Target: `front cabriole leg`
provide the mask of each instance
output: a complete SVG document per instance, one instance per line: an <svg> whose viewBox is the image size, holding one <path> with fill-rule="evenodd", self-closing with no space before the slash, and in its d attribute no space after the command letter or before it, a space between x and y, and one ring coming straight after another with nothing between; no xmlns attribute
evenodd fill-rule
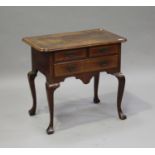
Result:
<svg viewBox="0 0 155 155"><path fill-rule="evenodd" d="M98 73L94 75L94 103L96 103L96 104L100 102L98 95L98 92L99 80L100 73Z"/></svg>
<svg viewBox="0 0 155 155"><path fill-rule="evenodd" d="M27 76L28 74L28 79L29 83L32 96L33 102L32 108L29 110L29 114L30 116L35 115L36 111L36 103L37 105L36 100L36 95L35 82L34 81L38 71L37 70L33 70L29 72L28 72Z"/></svg>
<svg viewBox="0 0 155 155"><path fill-rule="evenodd" d="M127 118L125 114L124 115L121 107L121 104L124 91L125 81L125 76L121 73L114 73L116 74L112 74L118 79L118 86L117 101L117 106L118 114L120 119L123 120Z"/></svg>
<svg viewBox="0 0 155 155"><path fill-rule="evenodd" d="M50 120L49 125L46 131L47 131L47 134L53 134L54 132L53 126L54 112L54 93L55 89L59 87L59 84L58 83L52 84L51 84L47 82L46 83L46 89L48 102L49 110Z"/></svg>

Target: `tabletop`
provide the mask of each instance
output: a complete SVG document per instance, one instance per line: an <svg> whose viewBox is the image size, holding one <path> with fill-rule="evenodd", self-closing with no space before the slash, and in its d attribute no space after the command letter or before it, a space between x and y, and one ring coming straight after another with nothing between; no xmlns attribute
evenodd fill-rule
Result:
<svg viewBox="0 0 155 155"><path fill-rule="evenodd" d="M50 52L63 50L70 49L95 46L101 45L105 45L123 42L125 42L127 39L116 34L115 34L103 29L93 29L91 30L87 30L75 32L70 32L54 34L38 36L28 37L23 38L23 41L35 49L39 52Z"/></svg>

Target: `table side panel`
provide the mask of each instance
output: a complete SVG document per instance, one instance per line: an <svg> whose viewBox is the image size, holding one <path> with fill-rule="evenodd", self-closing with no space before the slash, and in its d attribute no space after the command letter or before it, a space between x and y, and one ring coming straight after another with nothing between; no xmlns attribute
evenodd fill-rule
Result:
<svg viewBox="0 0 155 155"><path fill-rule="evenodd" d="M48 76L52 75L50 74L51 72L51 66L53 65L50 60L51 58L52 56L53 58L53 54L47 53L41 53L36 50L37 49L32 48L31 50L32 56L32 67L34 70L38 70L42 73L47 76Z"/></svg>

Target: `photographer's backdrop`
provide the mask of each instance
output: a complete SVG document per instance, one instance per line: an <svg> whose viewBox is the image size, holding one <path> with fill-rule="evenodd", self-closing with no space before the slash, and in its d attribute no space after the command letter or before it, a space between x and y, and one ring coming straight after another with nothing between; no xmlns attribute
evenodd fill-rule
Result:
<svg viewBox="0 0 155 155"><path fill-rule="evenodd" d="M155 106L154 102L155 98L155 43L154 39L155 33L155 7L99 7L95 6L93 7L0 7L0 125L0 147L155 147L154 141L155 137L154 133L155 127L154 123L155 111ZM54 135L47 136L45 132L45 128L48 124L48 112L46 95L45 90L45 80L43 74L38 74L36 81L38 105L37 114L35 117L29 117L27 110L31 107L32 101L26 74L31 70L31 59L30 48L22 42L22 37L74 31L85 30L95 28L103 28L125 37L129 40L122 45L122 71L126 76L126 83L125 94L123 100L123 108L129 119L122 121L117 118L116 107L117 83L112 76L102 73L100 79L99 95L101 99L101 105L95 105L92 103L93 97L93 79L89 85L84 85L79 81L72 78L66 79L57 90L55 94L55 123L56 131ZM73 91L67 91L72 88Z"/></svg>

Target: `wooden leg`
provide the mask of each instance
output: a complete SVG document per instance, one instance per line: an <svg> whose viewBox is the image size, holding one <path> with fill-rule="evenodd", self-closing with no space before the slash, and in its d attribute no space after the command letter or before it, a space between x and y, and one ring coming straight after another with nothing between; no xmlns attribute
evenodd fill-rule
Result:
<svg viewBox="0 0 155 155"><path fill-rule="evenodd" d="M33 102L32 108L29 110L29 114L30 116L35 115L36 111L36 95L35 82L34 81L38 71L36 69L35 71L31 71L26 75L28 75L28 79L31 91Z"/></svg>
<svg viewBox="0 0 155 155"><path fill-rule="evenodd" d="M96 103L96 104L100 102L98 95L98 91L99 79L99 73L97 73L94 77L94 103Z"/></svg>
<svg viewBox="0 0 155 155"><path fill-rule="evenodd" d="M118 87L117 102L117 106L118 114L120 119L123 120L127 118L125 114L124 116L121 106L121 104L124 91L125 81L125 76L121 73L114 73L116 74L112 74L118 79Z"/></svg>
<svg viewBox="0 0 155 155"><path fill-rule="evenodd" d="M55 89L59 87L59 84L55 83L57 84L49 84L47 81L46 83L46 87L47 95L49 110L50 118L50 122L48 127L46 131L47 131L47 134L53 134L54 132L53 126L54 112L54 93Z"/></svg>

